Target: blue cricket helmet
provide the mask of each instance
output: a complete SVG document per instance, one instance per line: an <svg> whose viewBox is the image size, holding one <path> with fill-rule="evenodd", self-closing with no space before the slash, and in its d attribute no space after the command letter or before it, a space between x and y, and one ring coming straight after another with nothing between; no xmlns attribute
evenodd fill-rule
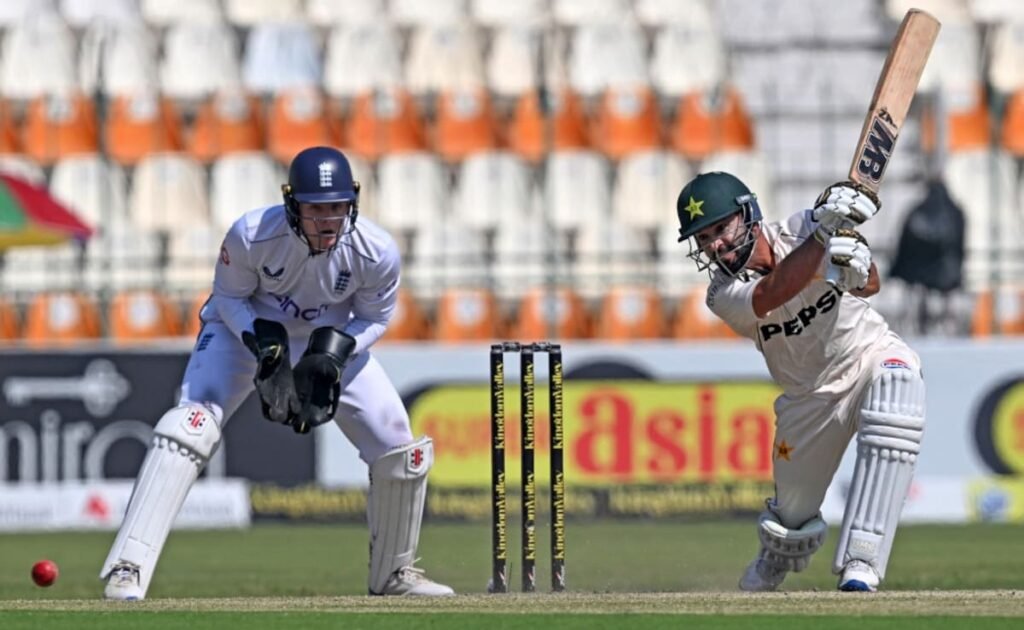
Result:
<svg viewBox="0 0 1024 630"><path fill-rule="evenodd" d="M327 203L350 202L347 230L351 230L355 226L358 210L359 182L354 180L350 164L342 152L330 147L319 146L305 149L294 157L289 168L288 182L282 186L285 206L291 226L301 238L305 239L300 226L299 203Z"/></svg>

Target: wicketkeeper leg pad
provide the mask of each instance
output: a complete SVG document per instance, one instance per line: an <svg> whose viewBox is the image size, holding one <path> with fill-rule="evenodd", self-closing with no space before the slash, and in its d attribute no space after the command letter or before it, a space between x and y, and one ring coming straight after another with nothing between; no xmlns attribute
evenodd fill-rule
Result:
<svg viewBox="0 0 1024 630"><path fill-rule="evenodd" d="M883 370L876 378L862 403L855 468L832 570L838 574L850 560L862 560L873 566L880 579L884 576L900 514L910 487L925 425L925 384L919 373L909 367Z"/></svg>
<svg viewBox="0 0 1024 630"><path fill-rule="evenodd" d="M433 463L433 446L430 438L424 437L412 443L389 450L370 466L370 487L368 497L368 518L370 534L369 592L377 594L382 593L391 575L400 568L413 565L419 537L427 488L427 474Z"/></svg>
<svg viewBox="0 0 1024 630"><path fill-rule="evenodd" d="M148 589L158 558L169 532L190 488L216 449L221 439L221 409L190 403L173 408L165 413L155 426L153 441L139 472L125 516L114 543L100 573L101 578L106 579L116 565L128 563L139 568L142 594Z"/></svg>
<svg viewBox="0 0 1024 630"><path fill-rule="evenodd" d="M761 559L774 567L799 573L808 567L811 557L824 543L827 532L827 525L820 516L813 518L798 528L792 529L784 527L775 514L767 510L759 516L758 531L761 544Z"/></svg>

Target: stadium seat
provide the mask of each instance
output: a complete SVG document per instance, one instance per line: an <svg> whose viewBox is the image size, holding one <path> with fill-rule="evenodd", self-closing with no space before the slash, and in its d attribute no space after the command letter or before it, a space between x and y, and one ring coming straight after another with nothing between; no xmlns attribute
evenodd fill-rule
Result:
<svg viewBox="0 0 1024 630"><path fill-rule="evenodd" d="M246 43L242 68L244 86L251 92L262 94L275 94L286 90L311 86L319 86L322 80L322 68L318 47L311 27L304 22L261 23L250 30ZM283 4L275 0L274 4Z"/></svg>
<svg viewBox="0 0 1024 630"><path fill-rule="evenodd" d="M512 328L511 337L525 341L544 339L578 339L590 337L592 332L590 317L583 299L569 287L559 287L551 291L543 287L536 287L529 290L520 302Z"/></svg>
<svg viewBox="0 0 1024 630"><path fill-rule="evenodd" d="M396 90L402 83L401 39L394 27L386 21L372 21L352 24L346 23L334 26L329 35L324 65L323 87L328 95L341 99L350 99L360 94L377 90Z"/></svg>
<svg viewBox="0 0 1024 630"><path fill-rule="evenodd" d="M671 333L674 338L687 340L710 339L728 339L740 337L709 309L706 304L707 284L693 286L682 298L679 302L675 313L671 321Z"/></svg>
<svg viewBox="0 0 1024 630"><path fill-rule="evenodd" d="M1024 55L1024 15L1021 20L1014 22L999 23L994 27L989 44L990 62L988 68L988 77L993 88L999 93L1008 94L1024 88L1024 68L1020 62Z"/></svg>
<svg viewBox="0 0 1024 630"><path fill-rule="evenodd" d="M147 156L153 153L178 150L182 147L181 128L181 119L177 109L172 102L151 92L115 97L109 107L105 130L105 144L108 155L119 164L127 166L134 165Z"/></svg>
<svg viewBox="0 0 1024 630"><path fill-rule="evenodd" d="M210 199L212 224L221 232L226 232L230 225L244 213L257 208L282 203L281 186L287 179L284 169L269 156L261 152L231 154L216 160L211 170Z"/></svg>
<svg viewBox="0 0 1024 630"><path fill-rule="evenodd" d="M257 97L248 95L239 90L225 90L219 92L200 106L193 126L187 142L189 154L203 162L209 162L228 153L261 151L264 144L264 125L261 112L261 104Z"/></svg>
<svg viewBox="0 0 1024 630"><path fill-rule="evenodd" d="M4 2L0 3L0 28L6 29L18 23L29 10L38 10L38 0L7 0Z"/></svg>
<svg viewBox="0 0 1024 630"><path fill-rule="evenodd" d="M391 153L418 151L426 149L424 126L419 109L414 100L407 92L398 88L385 88L372 92L364 93L355 97L346 125L343 144L366 159L374 160Z"/></svg>
<svg viewBox="0 0 1024 630"><path fill-rule="evenodd" d="M522 217L531 213L534 202L534 191L528 166L517 156L509 152L498 151L479 153L468 157L460 166L457 189L454 196L453 217L466 228L486 232L496 229L501 223L521 221Z"/></svg>
<svg viewBox="0 0 1024 630"><path fill-rule="evenodd" d="M114 225L87 243L83 279L84 287L91 291L102 291L154 287L162 280L163 265L166 257L165 239L156 231L137 227L133 225Z"/></svg>
<svg viewBox="0 0 1024 630"><path fill-rule="evenodd" d="M180 335L182 322L176 306L167 297L152 290L131 290L116 293L111 300L108 310L108 335L117 342L136 342Z"/></svg>
<svg viewBox="0 0 1024 630"><path fill-rule="evenodd" d="M50 181L50 191L53 196L75 212L77 216L94 228L101 230L117 225L123 225L128 221L126 176L123 169L109 163L98 154L87 154L62 159L55 164Z"/></svg>
<svg viewBox="0 0 1024 630"><path fill-rule="evenodd" d="M141 0L141 12L145 20L156 27L168 27L183 22L220 22L224 19L219 0Z"/></svg>
<svg viewBox="0 0 1024 630"><path fill-rule="evenodd" d="M46 175L41 166L35 161L21 153L14 153L8 154L0 153L0 173L10 175L24 180L30 183L46 187Z"/></svg>
<svg viewBox="0 0 1024 630"><path fill-rule="evenodd" d="M528 24L542 24L547 22L550 13L547 0L518 0L512 3L505 0L470 0L470 11L475 21L484 26L492 28Z"/></svg>
<svg viewBox="0 0 1024 630"><path fill-rule="evenodd" d="M708 273L698 271L694 261L688 257L690 246L688 242L678 243L678 221L674 217L667 222L665 227L657 232L656 240L657 254L655 262L655 275L658 290L664 299L674 301L680 299L695 286L706 286L709 278Z"/></svg>
<svg viewBox="0 0 1024 630"><path fill-rule="evenodd" d="M602 300L596 324L595 338L616 341L659 338L665 335L666 323L660 297L654 289L640 286L618 286L612 288Z"/></svg>
<svg viewBox="0 0 1024 630"><path fill-rule="evenodd" d="M411 341L427 339L432 333L429 321L416 299L409 290L400 289L397 296L396 306L389 324L381 342Z"/></svg>
<svg viewBox="0 0 1024 630"><path fill-rule="evenodd" d="M598 107L591 132L592 145L614 161L635 152L657 148L661 145L662 132L659 108L655 94L648 87L610 88L606 90Z"/></svg>
<svg viewBox="0 0 1024 630"><path fill-rule="evenodd" d="M944 131L945 151L960 152L987 148L991 142L991 120L987 100L984 94L984 88L979 85L974 89L964 92L954 92L950 90L943 90L946 101L945 110L947 114ZM936 151L937 136L935 112L930 108L922 114L921 131L921 149L926 152Z"/></svg>
<svg viewBox="0 0 1024 630"><path fill-rule="evenodd" d="M446 203L450 196L447 182L442 165L433 153L420 152L416 153L403 153L386 156L379 161L379 186L376 212L370 209L375 220L387 228L399 231L415 230L428 224L439 222L446 212Z"/></svg>
<svg viewBox="0 0 1024 630"><path fill-rule="evenodd" d="M602 24L615 23L625 21L631 17L632 11L629 0L552 0L551 11L555 22L562 26L573 27L597 23Z"/></svg>
<svg viewBox="0 0 1024 630"><path fill-rule="evenodd" d="M436 300L446 287L471 287L485 285L488 279L485 237L478 232L468 230L465 226L450 220L440 220L421 225L406 245L401 245L403 263L404 281L417 297L423 300Z"/></svg>
<svg viewBox="0 0 1024 630"><path fill-rule="evenodd" d="M541 43L541 32L539 27L526 24L519 24L497 29L494 34L485 68L488 88L498 97L506 99L513 99L538 88L539 82L537 58ZM511 4L503 1L504 6Z"/></svg>
<svg viewBox="0 0 1024 630"><path fill-rule="evenodd" d="M465 0L434 0L430 2L424 2L420 0L389 0L389 14L396 24L412 27L426 25L445 25L462 22L466 16Z"/></svg>
<svg viewBox="0 0 1024 630"><path fill-rule="evenodd" d="M167 261L163 276L162 286L176 292L192 293L197 291L208 290L212 285L217 258L224 236L224 232L208 225L183 226L169 235Z"/></svg>
<svg viewBox="0 0 1024 630"><path fill-rule="evenodd" d="M40 10L27 11L6 33L0 47L0 91L4 97L16 100L28 100L47 94L67 94L77 89L76 60L76 43L73 34L59 14L44 7Z"/></svg>
<svg viewBox="0 0 1024 630"><path fill-rule="evenodd" d="M551 104L550 123L542 113L538 96L535 91L526 92L518 98L507 131L507 145L515 153L532 162L539 162L548 152L583 148L588 146L587 130L588 126L583 107L577 94L567 90L551 96Z"/></svg>
<svg viewBox="0 0 1024 630"><path fill-rule="evenodd" d="M546 227L538 213L525 213L510 221L499 223L494 245L495 261L493 272L495 292L504 301L520 300L532 288L546 282L564 282L568 278L569 258L566 240Z"/></svg>
<svg viewBox="0 0 1024 630"><path fill-rule="evenodd" d="M802 208L778 208L774 202L774 174L768 166L768 160L757 150L743 150L729 149L715 152L707 156L700 165L699 172L723 171L733 174L742 180L757 196L762 210L768 219L779 220ZM813 201L817 194L808 201Z"/></svg>
<svg viewBox="0 0 1024 630"><path fill-rule="evenodd" d="M609 88L633 88L649 84L647 65L646 46L641 29L634 21L626 20L613 22L587 24L579 27L573 36L567 67L569 87L584 97L596 97Z"/></svg>
<svg viewBox="0 0 1024 630"><path fill-rule="evenodd" d="M435 335L435 340L447 342L459 342L493 340L501 333L501 319L497 301L491 292L480 289L453 288L445 291L438 302Z"/></svg>
<svg viewBox="0 0 1024 630"><path fill-rule="evenodd" d="M672 230L676 218L675 205L681 187L694 176L685 161L677 154L666 151L656 150L638 152L624 158L618 165L612 204L612 216L621 224L645 231Z"/></svg>
<svg viewBox="0 0 1024 630"><path fill-rule="evenodd" d="M1012 0L967 0L967 7L974 22L993 24L1008 23L1017 23L1024 24L1024 6Z"/></svg>
<svg viewBox="0 0 1024 630"><path fill-rule="evenodd" d="M142 22L137 0L59 0L61 14L69 25L76 28L83 28L97 21L113 24L136 24Z"/></svg>
<svg viewBox="0 0 1024 630"><path fill-rule="evenodd" d="M1009 97L1006 104L1001 127L1000 142L1004 149L1016 157L1024 157L1024 85Z"/></svg>
<svg viewBox="0 0 1024 630"><path fill-rule="evenodd" d="M388 16L383 0L306 0L306 17L311 24L322 27L334 27L346 25L360 25L387 22Z"/></svg>
<svg viewBox="0 0 1024 630"><path fill-rule="evenodd" d="M702 159L716 151L749 149L755 146L751 120L745 110L739 93L730 87L722 93L695 92L684 95L678 102L669 135L671 147L691 159Z"/></svg>
<svg viewBox="0 0 1024 630"><path fill-rule="evenodd" d="M4 299L0 298L0 341L12 341L20 338L21 334L21 324L17 309L15 305Z"/></svg>
<svg viewBox="0 0 1024 630"><path fill-rule="evenodd" d="M243 27L257 27L270 23L303 19L302 0L224 0L225 15L232 24Z"/></svg>
<svg viewBox="0 0 1024 630"><path fill-rule="evenodd" d="M662 97L677 98L689 93L709 90L720 84L727 75L725 48L706 8L691 22L669 24L661 28L656 35L650 68L652 85ZM701 4L691 2L695 7Z"/></svg>
<svg viewBox="0 0 1024 630"><path fill-rule="evenodd" d="M100 92L107 96L131 94L146 90L154 90L157 86L156 39L143 23L115 24L98 21L89 24L82 34L79 55L78 76L81 93L90 95Z"/></svg>
<svg viewBox="0 0 1024 630"><path fill-rule="evenodd" d="M0 284L6 292L32 292L51 289L71 289L80 286L81 248L77 243L70 242L57 245L45 246L27 246L11 248L4 252L4 263L0 270Z"/></svg>
<svg viewBox="0 0 1024 630"><path fill-rule="evenodd" d="M27 307L23 337L29 344L39 346L59 345L73 342L99 338L101 334L100 318L97 305L91 299L80 293L70 292L57 292L53 293L39 293L34 296Z"/></svg>
<svg viewBox="0 0 1024 630"><path fill-rule="evenodd" d="M692 28L707 28L714 29L713 15L708 4L707 0L635 0L634 7L637 19L640 23L647 27L656 28L667 25L672 26L680 25Z"/></svg>
<svg viewBox="0 0 1024 630"><path fill-rule="evenodd" d="M419 26L413 31L405 68L405 87L416 97L428 97L447 90L463 90L480 88L486 84L483 68L482 46L476 28L471 22Z"/></svg>
<svg viewBox="0 0 1024 630"><path fill-rule="evenodd" d="M17 129L18 123L10 106L6 101L0 99L0 155L16 153L20 153L21 149L19 135Z"/></svg>
<svg viewBox="0 0 1024 630"><path fill-rule="evenodd" d="M206 172L198 162L183 154L164 153L147 156L136 166L130 193L129 211L132 224L144 229L165 230L170 234L184 228L209 225L210 219Z"/></svg>
<svg viewBox="0 0 1024 630"><path fill-rule="evenodd" d="M955 92L961 92L973 89L983 77L981 73L983 49L977 27L964 12L960 17L942 21L941 35L936 40L918 86L918 93L934 91L938 89Z"/></svg>
<svg viewBox="0 0 1024 630"><path fill-rule="evenodd" d="M989 337L995 335L1024 335L1024 290L1011 286L995 290L987 289L978 292L975 296L974 307L971 320L971 335L975 337Z"/></svg>
<svg viewBox="0 0 1024 630"><path fill-rule="evenodd" d="M53 95L36 97L28 106L23 132L22 145L24 153L42 165L51 165L59 158L73 155L95 153L98 147L98 138L96 114L92 101L81 94L61 95Z"/></svg>
<svg viewBox="0 0 1024 630"><path fill-rule="evenodd" d="M184 101L200 101L226 86L237 86L241 84L241 73L239 63L239 44L234 31L226 24L218 22L183 22L172 25L165 36L163 57L160 69L160 86L164 94L174 99Z"/></svg>
<svg viewBox="0 0 1024 630"><path fill-rule="evenodd" d="M545 192L544 203L553 227L560 230L574 230L586 223L602 222L609 220L611 195L609 165L606 159L598 153L590 151L560 151L551 154L547 161L545 171Z"/></svg>
<svg viewBox="0 0 1024 630"><path fill-rule="evenodd" d="M486 90L480 88L468 90L455 90L442 92L437 98L437 111L433 131L434 148L441 158L450 162L458 162L472 154L493 149L497 146L497 123L489 95Z"/></svg>
<svg viewBox="0 0 1024 630"><path fill-rule="evenodd" d="M274 97L267 123L268 133L267 147L270 154L282 164L288 164L297 153L310 146L339 146L340 125L337 114L317 88L305 87L281 92Z"/></svg>
<svg viewBox="0 0 1024 630"><path fill-rule="evenodd" d="M647 281L653 270L650 265L652 243L640 231L615 221L609 217L601 220L596 217L583 223L578 230L575 241L575 256L569 267L577 291L588 300L598 299L606 293L609 287L620 284L630 285Z"/></svg>

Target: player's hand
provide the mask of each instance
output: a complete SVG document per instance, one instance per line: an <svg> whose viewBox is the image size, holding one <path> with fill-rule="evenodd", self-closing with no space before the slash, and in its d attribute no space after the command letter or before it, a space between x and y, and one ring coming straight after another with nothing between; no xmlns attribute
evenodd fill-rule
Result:
<svg viewBox="0 0 1024 630"><path fill-rule="evenodd" d="M340 383L344 367L355 348L356 343L354 338L331 327L319 327L312 332L305 352L295 368L295 384L300 406L298 415L291 424L297 433L307 433L313 427L327 422L332 419L336 411L341 388Z"/></svg>
<svg viewBox="0 0 1024 630"><path fill-rule="evenodd" d="M836 229L852 227L863 223L873 217L881 207L881 203L876 195L865 187L851 181L846 181L830 185L819 197L812 212L813 218L827 234L832 234Z"/></svg>
<svg viewBox="0 0 1024 630"><path fill-rule="evenodd" d="M263 319L255 319L252 333L244 331L241 339L257 359L257 368L254 382L261 404L263 415L271 421L288 424L299 413L300 405L295 388L290 361L288 337L287 331L281 323Z"/></svg>
<svg viewBox="0 0 1024 630"><path fill-rule="evenodd" d="M825 254L828 260L826 268L826 281L842 291L847 291L851 289L860 289L866 286L869 278L872 261L870 248L865 238L855 230L848 228L839 228L827 241Z"/></svg>

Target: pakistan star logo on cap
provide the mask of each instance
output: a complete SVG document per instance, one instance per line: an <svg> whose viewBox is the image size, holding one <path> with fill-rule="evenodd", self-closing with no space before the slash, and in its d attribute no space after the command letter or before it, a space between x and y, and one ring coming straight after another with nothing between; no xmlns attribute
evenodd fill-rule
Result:
<svg viewBox="0 0 1024 630"><path fill-rule="evenodd" d="M704 214L701 208L704 202L705 201L696 201L691 195L689 201L689 202L685 209L689 213L691 221L698 216L703 216Z"/></svg>

